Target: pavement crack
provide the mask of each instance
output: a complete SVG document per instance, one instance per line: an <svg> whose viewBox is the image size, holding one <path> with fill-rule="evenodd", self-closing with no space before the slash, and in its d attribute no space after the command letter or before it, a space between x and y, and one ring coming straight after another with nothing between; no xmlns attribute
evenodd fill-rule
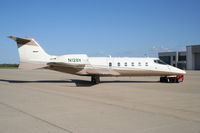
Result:
<svg viewBox="0 0 200 133"><path fill-rule="evenodd" d="M12 109L19 112L24 114L35 119L36 119L49 125L55 127L68 133L74 133L70 130L57 125L46 120L40 118L32 114L26 112L22 110L8 104L1 102L0 103L0 104L4 106Z"/></svg>
<svg viewBox="0 0 200 133"><path fill-rule="evenodd" d="M200 123L200 121L198 120L190 119L177 116L177 115L165 113L155 112L148 110L144 110L140 108L128 107L118 104L110 103L104 101L98 100L96 100L88 98L77 96L64 94L53 91L48 91L39 89L35 89L34 87L34 90L40 91L40 92L49 94L53 95L51 94L58 95L64 97L68 97L79 100L83 101L82 100L91 102L96 103L107 105L120 108L129 110L133 111L133 110L137 111L141 111L147 113L155 114L159 114L161 115L173 117L177 119L191 121L191 122ZM144 104L144 105L153 106L153 105ZM178 110L179 112L179 109L175 109L173 110ZM181 110L182 111L186 112L187 111ZM153 107L157 107L157 108L159 107L155 106ZM161 106L160 108L162 108Z"/></svg>

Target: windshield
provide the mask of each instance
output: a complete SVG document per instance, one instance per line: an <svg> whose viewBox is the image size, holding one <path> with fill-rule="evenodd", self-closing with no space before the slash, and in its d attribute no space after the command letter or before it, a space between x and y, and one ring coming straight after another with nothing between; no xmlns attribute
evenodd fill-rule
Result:
<svg viewBox="0 0 200 133"><path fill-rule="evenodd" d="M154 60L154 62L158 64L167 65L166 63L160 60Z"/></svg>

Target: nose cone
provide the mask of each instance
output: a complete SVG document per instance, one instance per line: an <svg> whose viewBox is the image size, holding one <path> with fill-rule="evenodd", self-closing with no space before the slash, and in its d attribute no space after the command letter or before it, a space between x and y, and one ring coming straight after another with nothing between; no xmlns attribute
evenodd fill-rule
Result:
<svg viewBox="0 0 200 133"><path fill-rule="evenodd" d="M175 67L174 66L171 70L174 72L172 73L184 75L186 74L186 71L180 69Z"/></svg>
<svg viewBox="0 0 200 133"><path fill-rule="evenodd" d="M181 74L185 75L186 73L186 71L179 69L178 73Z"/></svg>

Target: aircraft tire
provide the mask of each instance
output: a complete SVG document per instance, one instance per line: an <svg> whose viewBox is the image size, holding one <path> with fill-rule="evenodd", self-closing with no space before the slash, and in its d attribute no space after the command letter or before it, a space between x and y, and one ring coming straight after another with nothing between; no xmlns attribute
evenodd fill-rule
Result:
<svg viewBox="0 0 200 133"><path fill-rule="evenodd" d="M97 84L100 83L100 76L96 75L92 75L94 76L91 76L91 81L93 84Z"/></svg>

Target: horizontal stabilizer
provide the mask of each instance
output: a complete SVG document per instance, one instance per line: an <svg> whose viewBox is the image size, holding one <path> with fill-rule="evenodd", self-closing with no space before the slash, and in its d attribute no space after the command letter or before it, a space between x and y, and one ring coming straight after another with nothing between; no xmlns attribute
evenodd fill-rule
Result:
<svg viewBox="0 0 200 133"><path fill-rule="evenodd" d="M22 44L22 45L27 43L31 41L31 39L26 38L22 38L11 36L9 36L7 37L17 42L17 44Z"/></svg>

